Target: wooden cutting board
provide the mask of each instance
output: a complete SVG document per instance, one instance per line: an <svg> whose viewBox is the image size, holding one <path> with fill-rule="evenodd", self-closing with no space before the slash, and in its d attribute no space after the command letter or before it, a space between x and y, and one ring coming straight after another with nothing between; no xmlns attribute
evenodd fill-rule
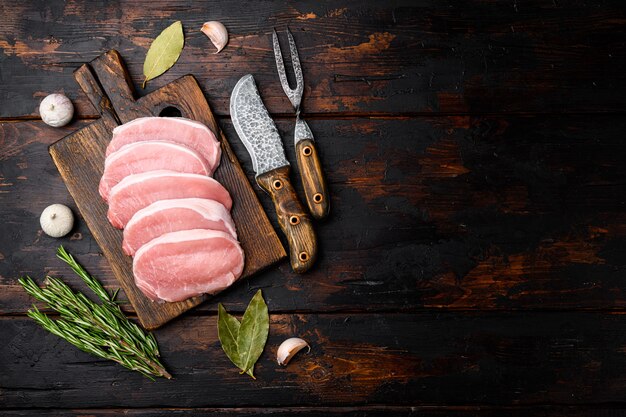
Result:
<svg viewBox="0 0 626 417"><path fill-rule="evenodd" d="M208 296L200 296L182 302L170 303L159 303L151 301L135 286L132 271L132 258L122 252L122 231L112 227L107 220L107 205L98 194L98 185L104 169L105 151L115 126L143 116L167 116L178 115L203 122L218 134L223 152L221 163L214 177L228 189L233 199L232 215L236 225L239 239L245 252L246 260L242 278L248 277L286 257L286 253L229 144L219 127L197 82L193 76L187 75L143 97L136 100L129 76L118 52L113 49L75 71L75 78L102 116L91 124L51 145L49 151L69 191L73 197L81 214L110 264L113 271L133 306L142 325L147 329L154 329L204 301Z"/></svg>

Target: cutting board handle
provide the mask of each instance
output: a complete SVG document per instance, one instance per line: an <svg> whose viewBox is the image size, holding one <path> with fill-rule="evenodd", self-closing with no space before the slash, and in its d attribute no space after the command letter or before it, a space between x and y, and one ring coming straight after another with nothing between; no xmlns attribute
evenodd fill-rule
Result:
<svg viewBox="0 0 626 417"><path fill-rule="evenodd" d="M100 105L101 97L107 97L113 111L118 117L120 124L146 115L146 109L135 99L135 92L132 81L125 65L119 53L115 50L110 50L87 64L88 69L79 68L75 73L75 78L94 106L102 113L103 107ZM81 82L81 79L88 79L92 78L96 81ZM94 86L99 86L99 88L94 88Z"/></svg>
<svg viewBox="0 0 626 417"><path fill-rule="evenodd" d="M115 111L109 98L104 91L89 64L84 64L74 72L74 77L91 102L103 118L108 128L112 129L121 124L121 122Z"/></svg>

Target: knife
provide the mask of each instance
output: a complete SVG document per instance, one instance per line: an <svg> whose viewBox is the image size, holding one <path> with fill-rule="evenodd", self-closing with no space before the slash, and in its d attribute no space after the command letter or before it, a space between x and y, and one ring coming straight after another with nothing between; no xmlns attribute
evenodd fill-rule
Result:
<svg viewBox="0 0 626 417"><path fill-rule="evenodd" d="M262 101L252 75L248 74L241 78L235 86L231 95L230 106L231 117L236 131L251 157L257 182L272 198L280 226L288 240L290 251L290 261L293 270L299 274L308 270L316 260L317 252L316 238L309 215L305 212L289 179L290 165L286 158L281 138L273 121Z"/></svg>

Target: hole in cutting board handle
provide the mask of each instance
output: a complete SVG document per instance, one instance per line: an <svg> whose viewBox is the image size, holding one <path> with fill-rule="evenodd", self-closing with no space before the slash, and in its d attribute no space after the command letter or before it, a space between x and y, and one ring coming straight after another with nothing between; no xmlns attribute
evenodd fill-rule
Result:
<svg viewBox="0 0 626 417"><path fill-rule="evenodd" d="M177 108L173 106L167 106L160 111L159 114L160 117L182 117L182 115L181 111Z"/></svg>

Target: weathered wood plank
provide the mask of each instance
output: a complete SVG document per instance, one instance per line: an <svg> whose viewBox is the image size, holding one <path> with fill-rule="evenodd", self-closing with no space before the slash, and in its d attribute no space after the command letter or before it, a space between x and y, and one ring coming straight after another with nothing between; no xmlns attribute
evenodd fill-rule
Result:
<svg viewBox="0 0 626 417"><path fill-rule="evenodd" d="M316 223L321 249L318 266L303 278L292 273L286 263L238 285L200 308L214 312L218 299L243 309L256 288L264 287L268 299L278 311L396 310L426 307L472 309L548 308L625 309L626 218L623 208L626 201L623 134L626 122L607 116L418 118L398 120L311 120L333 199L333 213L326 223ZM47 154L47 145L78 125L56 131L38 122L0 124L0 170L1 174L0 217L3 221L0 237L0 313L23 313L30 304L15 280L21 274L59 274L80 287L78 280L53 257L56 246L62 243L93 273L110 286L118 286L110 269L82 221L71 236L57 241L41 235L37 216L49 203L58 202L74 205ZM227 119L220 122L252 180L250 161ZM267 211L272 211L270 198L254 187ZM292 121L280 121L279 128L289 139ZM292 141L285 139L289 157L293 158Z"/></svg>
<svg viewBox="0 0 626 417"><path fill-rule="evenodd" d="M0 318L0 336L8 342L0 345L0 406L10 408L205 407L224 406L256 407L388 404L397 405L539 405L553 403L565 405L612 404L623 406L626 395L626 378L622 371L626 365L626 321L621 314L556 312L479 313L466 312L424 312L415 314L272 315L268 344L255 369L256 380L240 374L224 354L216 336L216 317L184 317L156 331L164 362L175 378L154 382L114 364L91 357L42 330L27 317ZM275 363L276 348L285 338L300 335L312 345L311 352L297 357L285 369Z"/></svg>
<svg viewBox="0 0 626 417"><path fill-rule="evenodd" d="M554 416L581 417L617 417L626 416L626 410L621 408L560 406L511 407L465 406L388 406L334 407L229 408L201 408L133 409L94 409L72 410L63 409L43 410L18 410L4 411L2 416L11 417L23 416L42 417L56 416L73 417L105 417L122 415L131 417L194 416L203 416L226 417L267 415L277 417L290 417L294 415L312 417L338 416L343 417L415 417L419 416L430 417L450 416L457 417L485 417L516 416L525 417L529 416L542 417Z"/></svg>
<svg viewBox="0 0 626 417"><path fill-rule="evenodd" d="M210 104L218 114L227 114L230 93L238 78L247 73L254 73L266 103L272 112L293 112L279 85L270 44L270 30L290 25L298 44L306 82L304 111L308 113L520 112L623 111L626 103L625 86L626 50L623 46L626 12L620 0L567 1L536 0L520 3L477 0L461 2L399 0L392 2L348 1L339 6L321 2L216 2L177 0L118 1L113 3L48 1L43 3L32 0L0 4L0 118L35 114L40 99L51 92L64 91L74 100L81 115L96 114L72 78L72 70L111 48L118 49L126 60L135 83L140 86L143 58L152 39L171 22L181 19L186 30L186 46L178 63L165 75L149 84L147 92L190 72L197 76L208 95ZM199 29L205 20L221 20L230 30L230 45L216 56L213 47Z"/></svg>

